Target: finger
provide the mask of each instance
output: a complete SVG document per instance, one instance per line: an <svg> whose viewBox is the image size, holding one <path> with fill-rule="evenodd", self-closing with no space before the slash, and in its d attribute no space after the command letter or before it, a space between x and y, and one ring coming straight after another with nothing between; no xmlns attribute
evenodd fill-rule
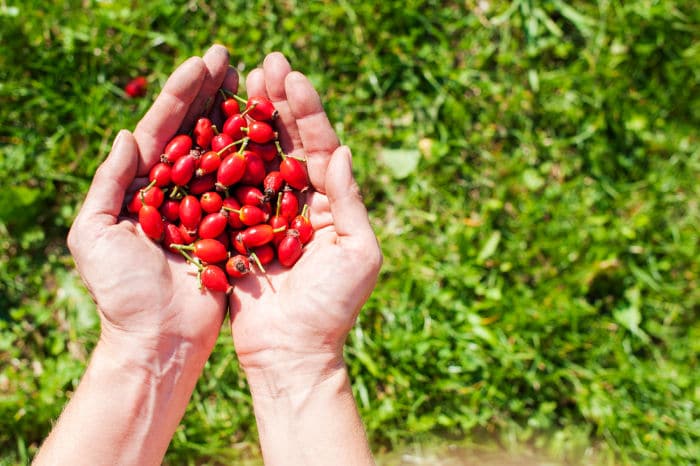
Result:
<svg viewBox="0 0 700 466"><path fill-rule="evenodd" d="M235 94L238 92L239 78L239 72L234 68L229 66L227 70L221 86L222 89ZM223 93L217 91L215 98L210 117L212 121L218 128L222 128L222 126L225 121L226 117L221 109L221 104L224 99Z"/></svg>
<svg viewBox="0 0 700 466"><path fill-rule="evenodd" d="M159 96L146 114L137 125L133 133L138 145L140 154L137 172L140 176L145 175L152 165L156 163L165 145L177 131L186 115L192 103L197 96L207 73L204 61L199 57L192 57L179 66L169 78Z"/></svg>
<svg viewBox="0 0 700 466"><path fill-rule="evenodd" d="M366 209L362 201L358 187L352 175L351 160L351 154L348 146L340 146L332 155L326 175L326 184L331 213L336 232L341 239L351 239L359 244L365 244L376 243L376 239L371 227Z"/></svg>
<svg viewBox="0 0 700 466"><path fill-rule="evenodd" d="M287 97L291 111L295 119L307 164L310 181L317 191L325 193L326 170L332 153L339 147L339 141L323 108L320 97L309 80L302 74L298 72L290 72L285 79L285 86Z"/></svg>
<svg viewBox="0 0 700 466"><path fill-rule="evenodd" d="M221 87L225 77L229 68L229 56L228 51L223 45L213 45L204 55L202 59L206 68L205 77L198 94L190 106L189 110L180 127L179 131L184 133L189 131L199 117L209 114L215 100L217 91Z"/></svg>
<svg viewBox="0 0 700 466"><path fill-rule="evenodd" d="M135 177L138 163L138 146L134 137L128 130L123 130L118 133L113 144L112 150L107 158L96 171L92 183L75 223L92 227L102 227L115 224L122 207L125 194Z"/></svg>
<svg viewBox="0 0 700 466"><path fill-rule="evenodd" d="M282 53L274 52L266 56L263 63L263 72L267 95L273 103L279 114L277 122L280 142L284 150L291 153L301 147L301 142L295 118L292 113L287 98L285 84L286 77L292 70L291 66Z"/></svg>
<svg viewBox="0 0 700 466"><path fill-rule="evenodd" d="M248 96L259 95L263 96L267 96L264 78L264 73L262 68L256 68L251 71L248 75L246 79L246 92Z"/></svg>

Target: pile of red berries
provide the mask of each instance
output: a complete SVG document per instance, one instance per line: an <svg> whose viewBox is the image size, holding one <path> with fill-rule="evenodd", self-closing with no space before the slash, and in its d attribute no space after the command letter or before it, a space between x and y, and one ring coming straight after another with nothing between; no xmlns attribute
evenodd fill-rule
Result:
<svg viewBox="0 0 700 466"><path fill-rule="evenodd" d="M178 134L168 142L158 163L150 169L149 184L135 193L125 206L128 212L137 216L144 233L172 253L180 254L197 267L201 286L211 290L229 293L232 289L231 280L252 272L251 261L264 273L264 265L276 259L283 266L290 267L296 263L314 232L308 217L308 206L300 201L310 188L305 162L286 154L281 147L275 127L277 112L270 99L255 95L246 100L236 95L226 95L220 106L226 118L220 131L208 116L199 118L190 134ZM245 104L243 112L239 104Z"/></svg>

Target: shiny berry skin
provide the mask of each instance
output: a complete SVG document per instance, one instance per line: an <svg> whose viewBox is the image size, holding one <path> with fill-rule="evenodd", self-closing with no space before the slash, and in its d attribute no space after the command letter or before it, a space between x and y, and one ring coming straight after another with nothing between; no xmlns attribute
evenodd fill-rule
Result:
<svg viewBox="0 0 700 466"><path fill-rule="evenodd" d="M178 228L179 231L183 240L184 244L191 244L197 239L196 235L189 231L188 230L184 225L180 224Z"/></svg>
<svg viewBox="0 0 700 466"><path fill-rule="evenodd" d="M165 187L171 183L171 166L163 162L159 162L150 169L149 174L149 181L155 181L155 185L159 187Z"/></svg>
<svg viewBox="0 0 700 466"><path fill-rule="evenodd" d="M245 137L245 134L243 128L247 127L248 123L244 116L240 114L233 114L227 118L223 125L222 129L222 133L229 135L232 139L232 141L237 141Z"/></svg>
<svg viewBox="0 0 700 466"><path fill-rule="evenodd" d="M225 133L221 133L215 136L214 136L211 142L211 150L219 153L222 158L235 150L235 145L233 145L234 141L231 136Z"/></svg>
<svg viewBox="0 0 700 466"><path fill-rule="evenodd" d="M223 205L223 199L217 192L213 191L209 191L201 195L200 200L200 204L203 211L207 213L212 213L220 211Z"/></svg>
<svg viewBox="0 0 700 466"><path fill-rule="evenodd" d="M217 188L226 188L238 182L242 178L245 173L246 167L246 159L240 154L236 153L227 156L223 160L217 171L216 178L216 182Z"/></svg>
<svg viewBox="0 0 700 466"><path fill-rule="evenodd" d="M201 285L208 289L208 290L230 294L233 288L229 283L226 274L222 268L214 265L207 265L201 270L200 277Z"/></svg>
<svg viewBox="0 0 700 466"><path fill-rule="evenodd" d="M207 214L203 219L202 219L198 227L198 236L203 239L213 239L222 234L226 228L228 221L228 215L218 212Z"/></svg>
<svg viewBox="0 0 700 466"><path fill-rule="evenodd" d="M156 207L145 205L140 208L138 216L140 225L145 234L152 239L158 241L162 238L164 231L164 223L160 213Z"/></svg>
<svg viewBox="0 0 700 466"><path fill-rule="evenodd" d="M245 158L246 167L245 172L240 181L241 183L251 185L257 185L261 184L266 174L265 164L261 158L256 153L249 151L244 151L243 154Z"/></svg>
<svg viewBox="0 0 700 466"><path fill-rule="evenodd" d="M242 185L235 188L234 194L238 201L243 205L248 205L261 206L264 202L264 198L263 194L257 187L253 186Z"/></svg>
<svg viewBox="0 0 700 466"><path fill-rule="evenodd" d="M278 154L278 150L275 144L271 142L265 144L261 144L251 141L247 144L247 150L254 152L259 155L262 160L266 162L270 162L274 160Z"/></svg>
<svg viewBox="0 0 700 466"><path fill-rule="evenodd" d="M216 172L219 167L221 163L221 156L217 153L219 152L211 151L206 152L200 157L198 167L196 172L197 176L203 176L203 175Z"/></svg>
<svg viewBox="0 0 700 466"><path fill-rule="evenodd" d="M150 187L141 189L135 193L127 206L127 210L132 213L135 213L139 211L142 205L148 205L157 208L163 203L165 195L161 189L156 186L152 186Z"/></svg>
<svg viewBox="0 0 700 466"><path fill-rule="evenodd" d="M268 243L258 247L252 249L252 253L256 255L259 261L262 265L266 265L274 260L275 256L274 248Z"/></svg>
<svg viewBox="0 0 700 466"><path fill-rule="evenodd" d="M269 214L259 207L250 205L243 205L240 209L238 213L240 219L242 223L248 226L252 226L260 224L265 222L269 219ZM235 214L233 211L231 214Z"/></svg>
<svg viewBox="0 0 700 466"><path fill-rule="evenodd" d="M311 239L313 235L314 231L310 221L306 216L302 215L297 215L292 221L289 225L290 229L296 230L298 232L300 241L304 244L307 244Z"/></svg>
<svg viewBox="0 0 700 466"><path fill-rule="evenodd" d="M281 230L274 234L272 242L277 246L286 235L286 230L288 226L288 221L283 217L279 215L274 215L276 216L271 217L268 223L271 226L276 230Z"/></svg>
<svg viewBox="0 0 700 466"><path fill-rule="evenodd" d="M165 162L173 163L181 157L189 153L192 147L192 140L187 134L180 134L171 139L171 141L167 144L161 157L161 160Z"/></svg>
<svg viewBox="0 0 700 466"><path fill-rule="evenodd" d="M286 156L280 164L280 171L284 179L289 185L298 190L304 190L308 188L309 182L306 169L303 163L296 159L288 156Z"/></svg>
<svg viewBox="0 0 700 466"><path fill-rule="evenodd" d="M273 227L267 224L262 224L260 225L252 226L244 230L240 233L241 237L241 242L248 248L257 247L267 243L271 242L276 232Z"/></svg>
<svg viewBox="0 0 700 466"><path fill-rule="evenodd" d="M283 190L279 199L279 209L280 215L284 217L289 223L296 217L299 212L299 203L297 197L294 192L287 190L284 191Z"/></svg>
<svg viewBox="0 0 700 466"><path fill-rule="evenodd" d="M215 134L214 128L215 128L211 120L205 117L200 117L197 121L193 130L193 134L195 139L195 143L202 148L207 148Z"/></svg>
<svg viewBox="0 0 700 466"><path fill-rule="evenodd" d="M216 180L215 174L211 173L200 177L196 177L191 180L188 186L189 188L189 193L193 195L198 195L214 189Z"/></svg>
<svg viewBox="0 0 700 466"><path fill-rule="evenodd" d="M193 195L187 195L181 200L179 210L179 215L181 223L188 231L196 231L200 223L202 214L201 207L198 198Z"/></svg>
<svg viewBox="0 0 700 466"><path fill-rule="evenodd" d="M171 252L179 255L179 251L171 247L173 244L180 245L185 244L185 240L182 235L179 228L173 223L169 222L165 222L164 234L163 241L163 245Z"/></svg>
<svg viewBox="0 0 700 466"><path fill-rule="evenodd" d="M160 211L163 217L167 220L173 223L179 221L179 211L180 201L172 199L166 199L160 207Z"/></svg>
<svg viewBox="0 0 700 466"><path fill-rule="evenodd" d="M234 98L227 98L221 102L221 109L224 114L229 117L240 112L240 107L238 101Z"/></svg>
<svg viewBox="0 0 700 466"><path fill-rule="evenodd" d="M270 124L263 121L252 121L248 126L247 134L251 141L261 144L267 143L275 139L276 133Z"/></svg>
<svg viewBox="0 0 700 466"><path fill-rule="evenodd" d="M267 97L261 96L253 96L248 98L246 105L246 112L252 119L262 121L270 121L274 119L279 115L273 104Z"/></svg>
<svg viewBox="0 0 700 466"><path fill-rule="evenodd" d="M172 183L178 186L183 186L189 183L195 172L197 165L197 159L192 154L188 154L182 157L181 157L173 164L171 172L171 179Z"/></svg>
<svg viewBox="0 0 700 466"><path fill-rule="evenodd" d="M298 236L294 230L288 230L288 233L282 241L277 245L277 256L280 264L286 267L291 267L301 257L303 250L303 246Z"/></svg>
<svg viewBox="0 0 700 466"><path fill-rule="evenodd" d="M206 238L208 239L199 239L193 243L194 248L193 253L202 261L206 263L217 263L226 261L228 257L228 251L224 244L214 239Z"/></svg>
<svg viewBox="0 0 700 466"><path fill-rule="evenodd" d="M238 253L246 255L249 253L249 250L243 242L243 237L242 232L235 231L230 234L230 238L231 242Z"/></svg>
<svg viewBox="0 0 700 466"><path fill-rule="evenodd" d="M264 195L267 200L269 200L275 197L282 187L284 183L284 179L282 177L280 171L274 170L267 173L263 181L263 185Z"/></svg>
<svg viewBox="0 0 700 466"><path fill-rule="evenodd" d="M131 98L141 97L146 94L147 85L147 81L145 77L141 76L137 76L131 80L125 85L124 90L127 95Z"/></svg>
<svg viewBox="0 0 700 466"><path fill-rule="evenodd" d="M225 268L228 275L233 278L240 278L246 275L251 272L251 268L249 258L242 254L238 254L228 259Z"/></svg>

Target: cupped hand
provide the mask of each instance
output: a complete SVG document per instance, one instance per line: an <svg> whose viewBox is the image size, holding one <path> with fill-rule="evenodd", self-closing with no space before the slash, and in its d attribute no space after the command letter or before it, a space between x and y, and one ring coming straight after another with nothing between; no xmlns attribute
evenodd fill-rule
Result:
<svg viewBox="0 0 700 466"><path fill-rule="evenodd" d="M157 99L132 133L125 130L120 131L105 162L98 168L87 196L68 236L68 244L79 272L96 302L102 323L101 340L113 341L116 345L133 344L159 352L171 352L183 344L193 348L206 359L214 344L225 315L226 299L223 294L201 291L189 265L180 257L165 251L146 236L134 220L120 217L125 194L138 177L144 177L157 161L167 141L182 128L188 128L212 101L220 86L236 92L238 81L235 71L229 69L228 54L224 47L214 45L202 58L194 57L186 61L171 75Z"/></svg>
<svg viewBox="0 0 700 466"><path fill-rule="evenodd" d="M297 263L290 269L275 263L268 267L265 274L251 274L236 282L231 301L232 333L237 354L251 384L265 385L261 390L288 390L299 384L314 384L343 366L342 348L362 306L375 286L382 259L381 253L351 171L351 154L347 147L339 145L338 139L323 109L320 98L307 78L294 70L279 52L266 56L262 69L252 70L247 79L247 96L266 95L271 99L279 112L278 128L283 149L293 156L305 158L313 190L307 195L306 202L309 206L309 217L315 230L314 236Z"/></svg>

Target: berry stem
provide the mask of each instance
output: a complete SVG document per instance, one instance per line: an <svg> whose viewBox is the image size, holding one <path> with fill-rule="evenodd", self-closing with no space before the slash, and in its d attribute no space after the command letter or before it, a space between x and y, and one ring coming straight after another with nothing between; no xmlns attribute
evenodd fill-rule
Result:
<svg viewBox="0 0 700 466"><path fill-rule="evenodd" d="M256 265L260 270L263 274L266 274L266 271L255 252L251 252L250 254L250 258L254 261Z"/></svg>

